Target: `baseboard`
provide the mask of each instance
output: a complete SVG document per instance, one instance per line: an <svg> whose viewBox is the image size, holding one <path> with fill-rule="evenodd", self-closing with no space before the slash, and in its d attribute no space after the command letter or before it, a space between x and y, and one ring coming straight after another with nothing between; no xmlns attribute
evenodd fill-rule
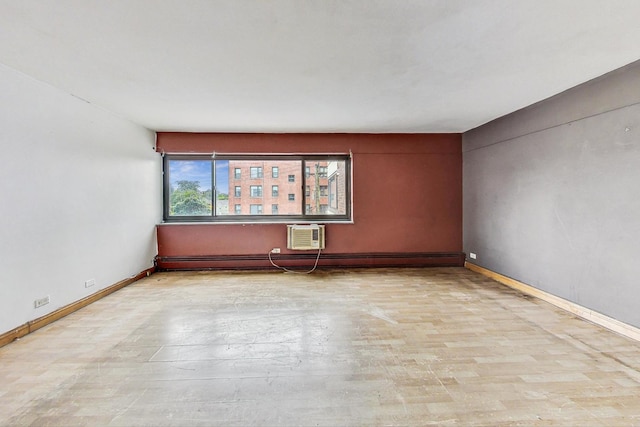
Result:
<svg viewBox="0 0 640 427"><path fill-rule="evenodd" d="M640 341L640 329L602 314L594 311L570 301L564 299L531 286L472 263L465 262L464 266L470 270L477 272L498 282L517 290L545 301L586 320L601 326L636 341Z"/></svg>
<svg viewBox="0 0 640 427"><path fill-rule="evenodd" d="M440 267L463 266L465 257L464 253L366 253L327 253L321 252L318 264L318 268L346 268L381 267ZM275 269L270 262L267 254L253 254L249 255L172 256L158 256L156 260L158 269L163 271L182 270L258 270ZM298 253L272 254L272 259L276 264L289 268L307 269L314 265L317 255L317 251L302 251Z"/></svg>
<svg viewBox="0 0 640 427"><path fill-rule="evenodd" d="M143 271L136 275L118 282L86 297L62 307L48 314L28 322L6 333L0 334L0 347L10 343L17 339L25 336L51 323L76 311L104 297L121 289L138 280L151 274L155 271L155 266Z"/></svg>

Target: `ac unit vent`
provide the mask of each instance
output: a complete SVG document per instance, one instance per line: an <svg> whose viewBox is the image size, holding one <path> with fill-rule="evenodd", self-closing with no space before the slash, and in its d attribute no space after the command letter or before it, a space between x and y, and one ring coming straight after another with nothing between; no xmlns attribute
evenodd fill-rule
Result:
<svg viewBox="0 0 640 427"><path fill-rule="evenodd" d="M312 224L310 225L287 225L287 248L293 250L317 250L325 248L325 225Z"/></svg>

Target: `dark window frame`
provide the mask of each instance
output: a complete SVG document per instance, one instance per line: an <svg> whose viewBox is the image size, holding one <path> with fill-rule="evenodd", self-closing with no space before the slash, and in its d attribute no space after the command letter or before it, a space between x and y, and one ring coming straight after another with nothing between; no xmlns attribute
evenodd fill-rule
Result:
<svg viewBox="0 0 640 427"><path fill-rule="evenodd" d="M350 155L324 155L320 154L304 155L218 155L214 157L204 154L200 155L172 154L163 154L163 220L167 223L193 222L216 223L246 223L263 222L267 223L298 222L352 222L352 177L351 173L352 161ZM250 161L300 161L300 182L295 181L300 197L295 200L300 206L300 214L288 215L267 215L236 214L219 215L216 213L217 191L215 187L216 179L216 161L231 161L229 160ZM211 161L212 199L211 215L185 216L170 215L170 199L169 195L170 187L169 164L170 160L204 160ZM344 185L345 209L345 214L307 214L305 205L307 198L305 194L307 180L305 164L310 161L343 161L345 177ZM229 182L229 192L234 185Z"/></svg>

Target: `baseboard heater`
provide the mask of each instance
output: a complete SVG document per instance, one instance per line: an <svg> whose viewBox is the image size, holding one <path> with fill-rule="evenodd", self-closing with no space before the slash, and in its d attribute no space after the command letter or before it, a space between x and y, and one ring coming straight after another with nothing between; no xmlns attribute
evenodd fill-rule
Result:
<svg viewBox="0 0 640 427"><path fill-rule="evenodd" d="M323 252L318 265L323 268L413 267L464 267L465 254L461 252L413 253L329 253ZM165 271L172 270L273 270L266 254L248 254L246 255L215 255L193 256L157 256L157 268ZM300 252L280 254L271 254L274 260L288 267L308 267L310 261L315 260L318 251L300 251Z"/></svg>

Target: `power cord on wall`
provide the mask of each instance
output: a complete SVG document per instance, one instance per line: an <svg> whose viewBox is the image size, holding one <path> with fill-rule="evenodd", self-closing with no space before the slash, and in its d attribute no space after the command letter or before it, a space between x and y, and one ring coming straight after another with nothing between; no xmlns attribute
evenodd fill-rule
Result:
<svg viewBox="0 0 640 427"><path fill-rule="evenodd" d="M286 272L300 274L309 274L315 271L318 265L319 260L321 252L321 249L318 249L318 253L313 267L311 270L305 271L301 271L291 270L284 267L278 265L273 261L271 257L272 252L271 250L268 254L268 258L270 262L273 266Z"/></svg>

